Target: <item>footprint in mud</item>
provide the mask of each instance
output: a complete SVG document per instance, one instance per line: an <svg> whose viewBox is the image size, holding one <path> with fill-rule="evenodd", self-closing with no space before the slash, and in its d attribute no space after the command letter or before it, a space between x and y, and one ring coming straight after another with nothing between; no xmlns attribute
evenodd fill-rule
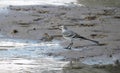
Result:
<svg viewBox="0 0 120 73"><path fill-rule="evenodd" d="M120 16L115 16L112 18L119 19L120 19Z"/></svg>
<svg viewBox="0 0 120 73"><path fill-rule="evenodd" d="M109 44L106 43L100 43L99 46L105 46Z"/></svg>
<svg viewBox="0 0 120 73"><path fill-rule="evenodd" d="M34 19L32 20L35 21L39 21L45 18L39 18L41 17Z"/></svg>
<svg viewBox="0 0 120 73"><path fill-rule="evenodd" d="M93 27L97 25L95 24L87 24L81 23L83 24L79 24L79 27Z"/></svg>
<svg viewBox="0 0 120 73"><path fill-rule="evenodd" d="M85 20L94 20L98 18L97 16L88 16L83 19Z"/></svg>
<svg viewBox="0 0 120 73"><path fill-rule="evenodd" d="M44 10L40 10L38 11L37 12L37 13L44 14L49 13L49 11Z"/></svg>
<svg viewBox="0 0 120 73"><path fill-rule="evenodd" d="M90 37L95 38L101 38L108 37L108 35L102 34L90 34Z"/></svg>

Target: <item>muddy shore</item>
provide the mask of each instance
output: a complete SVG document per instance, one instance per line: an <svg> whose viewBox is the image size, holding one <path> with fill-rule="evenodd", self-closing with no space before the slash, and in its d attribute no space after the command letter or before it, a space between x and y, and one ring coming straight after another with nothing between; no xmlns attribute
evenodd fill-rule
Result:
<svg viewBox="0 0 120 73"><path fill-rule="evenodd" d="M15 53L12 55L17 55L15 56L11 56L11 58L7 57L7 59L5 54L0 54L2 55L6 57L4 57L1 56L0 73L10 73L8 72L15 73L45 73L49 72L54 73L72 73L74 72L79 73L86 72L86 73L91 71L88 70L94 70L90 72L93 73L111 73L106 71L102 69L98 70L87 66L90 65L99 64L99 65L114 64L116 60L120 60L120 45L119 47L120 41L120 28L119 30L120 24L120 8L114 7L88 7L71 4L70 6L68 5L58 5L60 6L52 5L39 5L19 6L9 6L5 8L7 11L3 13L4 12L0 12L0 17L1 15L0 22L0 34L4 36L1 36L1 39L5 38L16 39L23 39L27 44L27 50L26 47L26 43L16 47L19 49L22 47L25 47L25 52L26 50L33 51L28 54L23 54L25 55ZM99 42L104 45L99 46L95 45L95 44L88 41L80 40L81 41L78 40L74 41L74 45L72 49L73 50L65 50L64 47L70 43L62 37L61 32L62 31L57 28L61 25L65 25L70 29L85 37L99 41ZM55 50L55 52L51 51L45 53L49 56L52 56L57 57L61 56L64 57L60 60L55 61L50 59L42 59L38 56L35 58L29 55L35 53L39 53L35 51L40 51L46 48L53 51L55 47ZM53 36L53 39L48 41L46 44L53 44L53 46L49 46L49 45L46 47L42 45L43 49L37 49L40 48L42 47L34 47L25 39L29 40L33 40L37 42L31 44L36 44L40 46L43 42L40 40L44 35L46 33L51 36ZM88 65L84 65L85 67L86 68L76 70L76 69L70 70L67 68L63 69L71 58L74 61L81 62ZM5 51L6 48L9 53L9 46L15 46L15 43L8 45L6 43L2 42L0 46L0 51ZM54 44L56 41L59 42L58 45ZM31 49L28 49L32 46L35 50ZM49 66L45 66L47 62ZM41 65L44 65L44 68L41 67ZM2 66L6 66L3 69ZM20 53L25 53L23 51ZM79 64L77 64L81 66L83 65ZM59 51L56 50L57 49L59 49ZM5 40L0 40L3 41Z"/></svg>

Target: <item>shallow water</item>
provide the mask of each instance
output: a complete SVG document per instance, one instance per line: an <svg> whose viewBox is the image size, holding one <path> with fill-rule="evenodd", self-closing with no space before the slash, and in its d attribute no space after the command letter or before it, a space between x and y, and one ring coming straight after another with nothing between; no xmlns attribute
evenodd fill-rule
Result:
<svg viewBox="0 0 120 73"><path fill-rule="evenodd" d="M10 11L6 8L11 5L13 6L17 6L30 5L64 5L72 3L77 3L77 1L75 0L0 0L0 13L7 13Z"/></svg>
<svg viewBox="0 0 120 73"><path fill-rule="evenodd" d="M58 42L46 43L42 43L37 41L31 40L14 39L7 38L4 38L0 39L0 58L14 58L18 57L23 58L32 58L30 59L35 58L39 58L48 57L48 56L44 54L51 53L61 51L62 51L60 45L56 43Z"/></svg>
<svg viewBox="0 0 120 73"><path fill-rule="evenodd" d="M36 73L36 70L35 70L31 70L34 69L38 68L40 69L36 69L40 71L37 72L39 73L43 71L51 69L54 70L54 69L59 70L59 65L62 69L61 65L67 62L63 62L59 60L64 58L62 57L57 57L49 56L48 53L52 53L62 51L61 47L60 46L57 41L53 42L50 42L42 43L38 41L34 40L27 40L19 39L5 38L1 36L0 41L0 73L10 73L8 72L15 73L21 73L19 72L23 73L27 71L29 71L33 73ZM3 67L4 65L4 69Z"/></svg>
<svg viewBox="0 0 120 73"><path fill-rule="evenodd" d="M113 0L115 1L111 0L0 0L0 6L11 5L35 5L48 4L61 5L68 3L82 4L86 6L115 6L119 7L120 5L120 1L118 0Z"/></svg>
<svg viewBox="0 0 120 73"><path fill-rule="evenodd" d="M76 2L76 0L2 0L1 2L0 0L0 5L32 5L45 4L60 4L67 3Z"/></svg>

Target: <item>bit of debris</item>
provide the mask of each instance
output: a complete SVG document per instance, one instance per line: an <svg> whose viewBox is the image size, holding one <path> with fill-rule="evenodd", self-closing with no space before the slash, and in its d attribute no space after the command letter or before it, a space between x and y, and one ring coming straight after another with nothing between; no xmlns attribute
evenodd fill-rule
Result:
<svg viewBox="0 0 120 73"><path fill-rule="evenodd" d="M17 24L22 25L29 25L31 23L25 22L20 22Z"/></svg>
<svg viewBox="0 0 120 73"><path fill-rule="evenodd" d="M75 24L78 25L80 27L92 27L96 25L97 24L85 24L81 23L83 24Z"/></svg>
<svg viewBox="0 0 120 73"><path fill-rule="evenodd" d="M87 20L94 20L98 17L96 16L88 16L83 19Z"/></svg>
<svg viewBox="0 0 120 73"><path fill-rule="evenodd" d="M44 33L42 38L40 40L45 42L50 41L54 40L53 39L53 36L51 36L47 33Z"/></svg>
<svg viewBox="0 0 120 73"><path fill-rule="evenodd" d="M50 13L48 12L50 11L40 10L36 12L43 14L46 13Z"/></svg>
<svg viewBox="0 0 120 73"><path fill-rule="evenodd" d="M36 28L33 28L33 30L36 30Z"/></svg>
<svg viewBox="0 0 120 73"><path fill-rule="evenodd" d="M117 65L120 65L120 61L119 60L115 60L114 64L115 62L115 65L119 66Z"/></svg>
<svg viewBox="0 0 120 73"><path fill-rule="evenodd" d="M18 33L18 30L15 29L11 32L14 34Z"/></svg>
<svg viewBox="0 0 120 73"><path fill-rule="evenodd" d="M93 38L97 38L95 37L99 38L103 38L108 36L107 35L101 34L92 34L90 36Z"/></svg>
<svg viewBox="0 0 120 73"><path fill-rule="evenodd" d="M33 19L33 21L38 21L42 19L43 18L35 18L37 19Z"/></svg>
<svg viewBox="0 0 120 73"><path fill-rule="evenodd" d="M120 16L114 16L114 18L119 19L120 19Z"/></svg>
<svg viewBox="0 0 120 73"><path fill-rule="evenodd" d="M22 9L22 11L29 11L31 9Z"/></svg>
<svg viewBox="0 0 120 73"><path fill-rule="evenodd" d="M110 54L109 56L111 59L112 55L112 54Z"/></svg>

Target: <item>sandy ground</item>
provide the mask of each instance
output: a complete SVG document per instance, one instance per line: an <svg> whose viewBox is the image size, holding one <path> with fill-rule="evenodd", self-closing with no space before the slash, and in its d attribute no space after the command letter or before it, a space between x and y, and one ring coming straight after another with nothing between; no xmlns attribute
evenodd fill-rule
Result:
<svg viewBox="0 0 120 73"><path fill-rule="evenodd" d="M12 45L10 43L11 41L6 43L6 42L1 41L2 43L0 46L1 51L6 51L1 54L0 73L10 73L8 72L15 73L48 73L46 72L53 73L84 73L82 72L89 73L101 73L106 73L108 72L100 69L95 69L84 65L86 67L81 70L80 69L76 70L70 70L62 67L67 64L69 60L71 60L84 63L89 65L98 64L114 64L114 61L119 60L120 60L120 45L119 47L120 41L120 28L119 30L120 24L120 8L114 7L85 7L77 5L71 4L69 5L59 5L61 6L54 5L50 5L18 6L10 6L2 9L6 11L4 12L0 12L0 17L1 15L0 22L0 29L1 39L6 38L18 39L22 39L24 40L24 44L22 44L18 43L17 46L14 46L17 44L12 41ZM25 39L29 40L33 40L36 41L38 45L37 45L38 48L42 48L39 45L40 45L45 48L42 49L48 48L47 52L44 52L49 56L59 57L63 57L61 60L57 61L49 59L44 59L40 57L39 56L35 57L30 56L31 53L33 55L34 52L30 53L27 51L25 54L24 54L22 50L23 55L19 54L15 58L15 56L18 52L7 58L4 54L9 52L4 50L7 49L7 50L11 47L15 47L19 49L27 46L28 50L30 46L31 48L31 44ZM78 40L74 41L74 45L72 49L73 50L67 50L63 48L70 43L69 42L69 41L63 39L61 35L61 31L57 28L61 25L65 25L70 29L85 37L99 41L102 45L98 46L93 43L89 42L90 41ZM48 42L43 45L45 46L41 45L41 43L45 43L40 40L44 35L44 33L46 33L53 37L53 40ZM49 47L49 43L53 43L57 41L58 42L59 42L57 45L55 44ZM34 46L35 51L36 54L37 53L41 51L41 50L38 51ZM29 51L34 51L33 49L30 49ZM77 64L81 66L83 66L81 64ZM55 47L55 52L53 51L54 49ZM45 66L46 64L47 62L47 66ZM1 66L5 66L4 68ZM35 46L36 42L34 45L35 47L36 45ZM27 52L29 53L26 55ZM43 66L44 68L40 67Z"/></svg>

